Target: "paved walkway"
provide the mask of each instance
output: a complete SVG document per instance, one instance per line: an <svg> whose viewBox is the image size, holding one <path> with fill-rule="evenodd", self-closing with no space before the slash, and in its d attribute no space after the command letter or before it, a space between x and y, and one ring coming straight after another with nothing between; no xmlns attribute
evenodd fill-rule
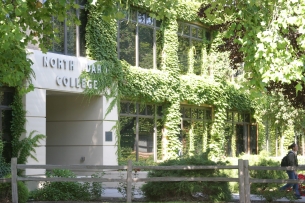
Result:
<svg viewBox="0 0 305 203"><path fill-rule="evenodd" d="M103 195L102 193L102 197L104 197L111 198L109 197L123 198L123 195L121 193L120 194L116 188L105 188L104 193ZM265 199L260 199L262 198L255 196L257 195L251 195L250 198L253 201L262 201ZM232 201L237 202L239 201L239 194L233 194L232 197ZM289 202L289 200L285 198L281 198L283 199L278 199L277 202ZM293 201L295 202L305 202L305 196L302 197L304 198L297 200ZM144 197L140 194L135 194L134 198L142 198Z"/></svg>

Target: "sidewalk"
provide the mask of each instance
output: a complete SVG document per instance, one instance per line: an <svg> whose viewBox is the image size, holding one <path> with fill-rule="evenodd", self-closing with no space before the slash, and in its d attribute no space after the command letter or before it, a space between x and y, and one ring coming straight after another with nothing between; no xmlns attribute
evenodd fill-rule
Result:
<svg viewBox="0 0 305 203"><path fill-rule="evenodd" d="M123 198L123 195L119 193L117 189L115 188L105 188L104 193L103 192L102 197L109 198ZM256 202L264 202L264 199L260 199L262 198L255 196L257 195L251 195L250 197L251 201ZM239 194L232 194L232 202L239 202ZM279 199L275 202L283 202L281 203L287 202L291 202L288 199L284 198L280 199ZM144 198L141 194L135 194L134 197L135 199L139 199ZM294 202L305 202L305 196L303 196L303 198L298 200L294 200Z"/></svg>

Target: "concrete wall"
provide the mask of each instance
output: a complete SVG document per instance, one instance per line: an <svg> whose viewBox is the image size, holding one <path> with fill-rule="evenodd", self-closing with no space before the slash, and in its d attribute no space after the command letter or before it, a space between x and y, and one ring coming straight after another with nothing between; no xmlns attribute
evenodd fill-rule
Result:
<svg viewBox="0 0 305 203"><path fill-rule="evenodd" d="M47 95L47 118L46 122L47 144L47 164L84 164L113 165L117 165L116 145L115 132L112 128L116 123L115 120L104 120L105 100L102 96L94 97L89 99L83 95L68 95L64 94L54 95ZM105 136L106 131L112 131L112 141L106 141ZM113 119L117 119L116 112L112 111L108 118Z"/></svg>

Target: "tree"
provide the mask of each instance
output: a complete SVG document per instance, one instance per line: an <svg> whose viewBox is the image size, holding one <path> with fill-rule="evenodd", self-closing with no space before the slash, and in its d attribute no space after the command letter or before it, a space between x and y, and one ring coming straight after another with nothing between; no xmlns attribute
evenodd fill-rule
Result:
<svg viewBox="0 0 305 203"><path fill-rule="evenodd" d="M230 0L209 0L204 2L199 10L198 15L207 19L206 22L223 34L223 44L219 46L219 51L230 51L230 57L233 67L236 68L236 65L242 63L246 72L247 82L247 87L251 89L257 89L265 92L275 90L283 93L285 97L296 107L305 108L305 102L302 97L305 93L303 86L305 85L304 70L304 61L305 57L304 53L305 45L305 2L301 0L250 0L246 1Z"/></svg>

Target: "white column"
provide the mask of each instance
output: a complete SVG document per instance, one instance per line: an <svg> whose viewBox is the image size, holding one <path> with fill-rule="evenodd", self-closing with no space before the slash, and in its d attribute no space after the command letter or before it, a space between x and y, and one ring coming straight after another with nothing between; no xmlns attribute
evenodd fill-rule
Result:
<svg viewBox="0 0 305 203"><path fill-rule="evenodd" d="M119 118L118 115L118 111L117 106L116 104L110 112L110 113L106 115L106 113L110 104L112 100L113 99L109 99L109 101L106 100L105 96L103 96L103 157L102 164L105 165L118 165L118 161L117 150L118 149L116 140L117 140L116 130L114 127Z"/></svg>
<svg viewBox="0 0 305 203"><path fill-rule="evenodd" d="M41 134L46 135L46 89L36 89L35 87L34 91L27 93L24 97L24 106L26 113L26 120L25 127L26 133L21 137L28 137L32 131L36 131L32 136L32 137L37 134ZM35 148L36 152L31 153L37 158L38 162L29 156L26 164L33 164L38 165L36 164L46 165L46 139L42 139L39 144L38 142L38 146L39 147ZM45 175L45 169L26 169L25 175Z"/></svg>

